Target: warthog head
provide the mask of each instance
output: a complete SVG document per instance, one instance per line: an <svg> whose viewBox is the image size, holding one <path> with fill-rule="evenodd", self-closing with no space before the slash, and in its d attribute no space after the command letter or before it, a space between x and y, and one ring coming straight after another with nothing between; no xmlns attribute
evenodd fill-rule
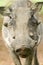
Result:
<svg viewBox="0 0 43 65"><path fill-rule="evenodd" d="M15 1L7 10L5 14L4 12L4 19L3 23L2 32L4 38L7 43L6 44L14 50L15 50L15 51L19 56L23 57L27 57L31 52L34 48L34 47L38 45L38 42L40 34L38 32L38 27L40 23L38 19L35 15L35 14L41 10L41 5L43 4L39 2L34 4L27 0L18 0L20 1Z"/></svg>

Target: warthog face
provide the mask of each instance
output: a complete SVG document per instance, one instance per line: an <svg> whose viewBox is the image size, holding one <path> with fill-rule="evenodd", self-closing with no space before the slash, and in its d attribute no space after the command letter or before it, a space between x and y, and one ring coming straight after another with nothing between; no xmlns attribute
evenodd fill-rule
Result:
<svg viewBox="0 0 43 65"><path fill-rule="evenodd" d="M10 15L8 15L7 16L6 15L4 16L3 27L2 27L3 29L2 29L2 33L5 40L6 41L8 46L11 47L12 49L15 50L18 55L20 55L21 57L27 57L28 56L28 52L30 54L34 47L36 46L39 38L39 35L38 32L37 33L38 25L39 25L38 19L35 17L36 10L35 9L39 10L37 9L39 7L37 6L37 8L32 8L32 4L31 7L30 6L28 7L27 2L24 1L24 5L23 2L21 1L21 3L19 3L18 4L16 3L16 4L11 6L11 8L9 8L9 11L10 11ZM28 2L31 3L31 2ZM13 7L15 7L13 8ZM26 0L27 1L27 0ZM17 2L18 2L18 1ZM23 5L22 4L23 4ZM36 4L35 4L36 5ZM36 6L35 6L36 7Z"/></svg>

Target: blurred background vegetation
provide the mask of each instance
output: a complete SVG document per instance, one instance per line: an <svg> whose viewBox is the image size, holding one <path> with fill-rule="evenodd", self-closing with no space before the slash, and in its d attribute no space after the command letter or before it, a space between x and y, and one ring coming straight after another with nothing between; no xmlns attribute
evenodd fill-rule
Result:
<svg viewBox="0 0 43 65"><path fill-rule="evenodd" d="M0 0L0 6L5 6L11 4L11 2L14 0ZM33 3L38 2L43 2L43 0L31 0Z"/></svg>
<svg viewBox="0 0 43 65"><path fill-rule="evenodd" d="M5 7L3 6L7 7L10 6L13 1L14 0L0 0L0 7L2 6ZM30 0L34 3L39 2L43 2L43 0ZM43 8L42 6L41 14L43 14Z"/></svg>
<svg viewBox="0 0 43 65"><path fill-rule="evenodd" d="M14 0L0 0L0 7L2 6L5 7L3 6L7 7L10 6L13 1ZM43 0L30 0L34 3L39 2L43 2ZM41 14L43 14L43 8L42 6Z"/></svg>

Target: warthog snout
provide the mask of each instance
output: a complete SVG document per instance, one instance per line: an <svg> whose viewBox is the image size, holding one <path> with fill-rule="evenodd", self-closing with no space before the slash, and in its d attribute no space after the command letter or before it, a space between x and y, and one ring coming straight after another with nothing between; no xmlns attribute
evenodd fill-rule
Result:
<svg viewBox="0 0 43 65"><path fill-rule="evenodd" d="M32 49L30 48L23 47L18 49L17 48L16 52L18 55L24 58L28 57L29 55L30 54L31 54Z"/></svg>

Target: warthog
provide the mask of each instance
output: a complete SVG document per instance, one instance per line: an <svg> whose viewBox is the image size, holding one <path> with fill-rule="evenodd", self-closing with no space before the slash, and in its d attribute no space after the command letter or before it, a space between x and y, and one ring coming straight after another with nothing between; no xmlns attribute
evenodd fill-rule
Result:
<svg viewBox="0 0 43 65"><path fill-rule="evenodd" d="M38 13L41 9L43 3L42 2L38 2L34 4L30 1L28 0L16 0L11 4L12 5L8 7L4 12L2 11L1 10L5 8L2 7L1 9L0 7L0 13L4 15L4 18L2 28L2 33L3 39L4 39L6 43L5 44L9 49L9 50L14 61L15 65L21 65L20 57L21 58L23 59L24 57L25 61L24 65L31 65L32 63L33 58L34 60L34 65L39 65L37 57L37 47L39 44L41 40L41 31L40 30L42 25L40 21L37 17L36 14L38 14Z"/></svg>

